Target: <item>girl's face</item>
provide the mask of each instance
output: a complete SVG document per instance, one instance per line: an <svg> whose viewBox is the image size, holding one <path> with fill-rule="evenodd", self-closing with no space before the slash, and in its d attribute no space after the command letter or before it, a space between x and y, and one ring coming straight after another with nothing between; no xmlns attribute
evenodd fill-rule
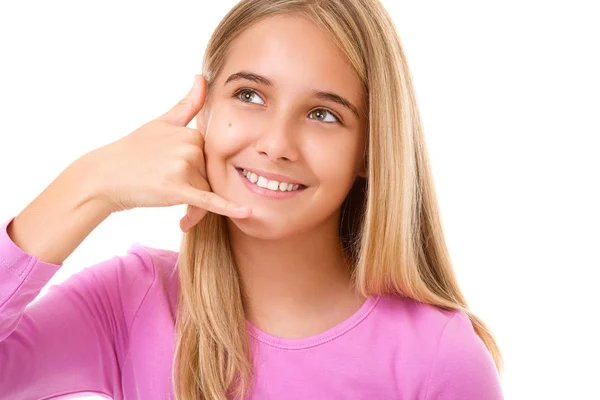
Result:
<svg viewBox="0 0 600 400"><path fill-rule="evenodd" d="M337 222L337 213L357 175L365 176L363 156L366 140L364 112L365 100L360 80L354 74L346 59L329 38L307 19L290 15L269 17L251 26L232 43L225 66L215 82L207 106L205 120L198 114L197 125L205 135L205 158L209 184L214 192L229 200L253 208L250 218L232 220L245 234L266 239L274 239L309 230L321 224ZM259 186L264 180L251 184L243 174L241 168L261 176L261 170L271 189L279 183L277 192ZM286 185L281 182L301 184L298 191L282 191ZM269 173L284 176L273 178Z"/></svg>

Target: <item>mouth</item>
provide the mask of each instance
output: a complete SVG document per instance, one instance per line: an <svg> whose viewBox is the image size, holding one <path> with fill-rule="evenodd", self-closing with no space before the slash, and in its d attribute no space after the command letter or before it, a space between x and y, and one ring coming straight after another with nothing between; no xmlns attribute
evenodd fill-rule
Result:
<svg viewBox="0 0 600 400"><path fill-rule="evenodd" d="M286 191L302 189L306 188L307 186L292 178L283 175L271 173L257 169L249 169L237 166L233 167L251 182L257 184L258 186L267 188L273 190L277 190Z"/></svg>
<svg viewBox="0 0 600 400"><path fill-rule="evenodd" d="M251 191L257 194L271 198L282 199L291 197L301 192L307 188L306 185L298 183L291 179L289 181L273 179L272 180L273 174L265 174L266 176L257 174L256 172L239 167L235 167L245 186Z"/></svg>

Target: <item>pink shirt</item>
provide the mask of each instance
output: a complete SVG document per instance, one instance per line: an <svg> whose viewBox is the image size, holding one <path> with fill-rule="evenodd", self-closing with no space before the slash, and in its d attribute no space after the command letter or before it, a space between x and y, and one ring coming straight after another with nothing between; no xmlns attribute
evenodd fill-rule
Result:
<svg viewBox="0 0 600 400"><path fill-rule="evenodd" d="M61 266L44 262L18 248L7 234L6 228L11 219L0 226L0 399L51 399L84 393L94 393L116 399L174 399L171 383L171 367L174 354L174 331L178 284L175 262L179 253L133 244L124 256L116 256L85 268L58 285L49 286L47 294L32 302ZM338 325L317 335L300 339L279 338L262 331L249 323L256 375L252 399L304 400L321 399L407 400L420 399L472 399L483 400L502 399L501 385L491 357L463 312L449 312L392 294L370 297L356 313Z"/></svg>

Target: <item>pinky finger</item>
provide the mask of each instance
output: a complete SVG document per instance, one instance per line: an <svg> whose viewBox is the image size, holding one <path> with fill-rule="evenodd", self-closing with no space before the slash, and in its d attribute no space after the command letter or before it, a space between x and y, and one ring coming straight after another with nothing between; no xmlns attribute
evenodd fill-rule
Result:
<svg viewBox="0 0 600 400"><path fill-rule="evenodd" d="M207 214L207 210L203 209L193 206L188 205L186 213L184 217L180 221L180 227L183 232L187 232L194 226L199 223L202 218Z"/></svg>

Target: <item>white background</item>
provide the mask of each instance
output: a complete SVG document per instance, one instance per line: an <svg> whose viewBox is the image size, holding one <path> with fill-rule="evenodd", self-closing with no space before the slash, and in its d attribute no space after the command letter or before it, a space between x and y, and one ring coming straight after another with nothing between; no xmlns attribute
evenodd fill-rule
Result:
<svg viewBox="0 0 600 400"><path fill-rule="evenodd" d="M384 2L396 23L413 76L431 160L447 239L458 276L470 306L493 330L507 363L503 383L506 399L579 399L600 398L596 383L600 374L597 284L599 239L598 151L600 91L600 27L593 1L548 2L522 1L389 1ZM76 157L123 136L169 109L190 89L194 73L201 72L201 59L211 31L236 1L85 1L2 1L0 8L0 218L6 220L18 213ZM125 251L133 242L177 250L181 236L178 224L186 206L139 209L113 215L98 227L70 257L48 285L57 284L84 267Z"/></svg>

